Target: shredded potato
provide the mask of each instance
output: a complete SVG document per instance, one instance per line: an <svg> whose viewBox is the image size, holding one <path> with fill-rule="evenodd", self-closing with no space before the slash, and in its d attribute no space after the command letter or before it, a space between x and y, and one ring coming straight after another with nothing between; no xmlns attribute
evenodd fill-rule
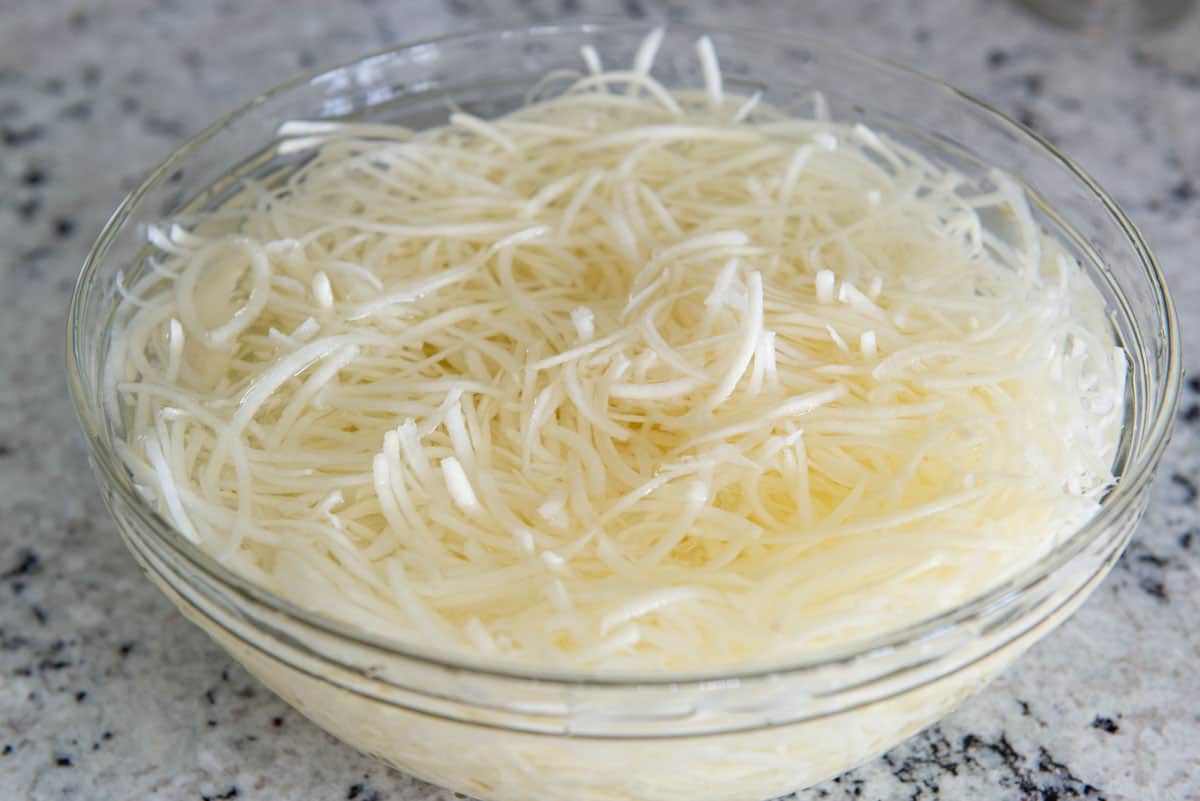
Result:
<svg viewBox="0 0 1200 801"><path fill-rule="evenodd" d="M416 132L390 125L295 121L281 127L278 152L301 161L284 179L245 184L221 209L150 228L151 268L128 290L113 363L128 436L121 453L147 498L184 535L260 586L340 621L441 652L592 671L682 670L790 659L913 622L963 601L1042 556L1095 512L1111 474L1123 414L1125 358L1104 318L1102 298L1060 246L1039 232L1020 187L1001 173L977 183L864 126L786 116L758 99L727 95L710 41L698 43L704 90L671 92L650 75L658 39L648 38L629 71L604 71L594 51L584 52L586 71L569 91L491 121L456 111L445 126ZM1007 233L980 220L1004 219Z"/></svg>

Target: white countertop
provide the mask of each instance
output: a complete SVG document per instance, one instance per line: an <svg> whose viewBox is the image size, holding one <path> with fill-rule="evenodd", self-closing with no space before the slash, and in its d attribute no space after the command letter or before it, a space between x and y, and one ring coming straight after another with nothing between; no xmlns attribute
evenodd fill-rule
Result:
<svg viewBox="0 0 1200 801"><path fill-rule="evenodd" d="M759 2L659 0L395 0L259 2L162 0L0 0L0 777L2 799L184 799L404 801L453 797L362 757L324 734L261 687L173 609L141 574L121 544L93 482L66 391L62 364L64 313L77 269L108 213L152 164L213 118L296 72L406 39L488 25L550 20L559 14L623 13L816 33L935 74L989 101L1049 137L1101 181L1145 231L1167 274L1182 318L1188 365L1200 357L1200 14L1154 38L1099 39L1043 25L1004 0ZM1071 799L1200 800L1200 527L1200 390L1190 385L1148 514L1129 552L1085 607L992 686L940 724L859 770L802 793L796 799L1056 801Z"/></svg>

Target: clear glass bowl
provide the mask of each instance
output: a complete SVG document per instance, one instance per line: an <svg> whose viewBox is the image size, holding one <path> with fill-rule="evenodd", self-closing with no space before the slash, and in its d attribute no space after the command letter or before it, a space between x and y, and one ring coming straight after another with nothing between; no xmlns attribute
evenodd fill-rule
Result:
<svg viewBox="0 0 1200 801"><path fill-rule="evenodd" d="M1159 270L1134 225L1086 175L1042 139L952 87L816 40L677 26L666 33L654 72L669 87L702 85L692 43L706 32L721 56L727 90L747 94L761 90L768 102L798 115L812 114L813 90L823 91L836 120L862 122L972 176L996 165L1026 185L1039 223L1079 258L1104 293L1116 333L1130 356L1128 417L1117 468L1121 478L1098 516L1039 564L961 607L861 645L770 669L730 670L710 675L592 676L508 668L438 655L358 631L285 602L236 576L178 534L143 501L113 448L122 433L104 377L119 274L137 276L146 254L145 225L181 211L217 204L237 177L287 168L271 147L278 124L288 119L346 118L395 121L419 128L446 120L448 100L483 116L509 111L548 71L579 66L580 46L592 44L607 65L629 64L649 25L629 22L578 23L453 36L399 47L287 84L220 121L169 157L115 212L83 268L71 309L68 333L69 380L102 490L130 551L173 602L261 680L314 721L346 742L412 774L477 797L499 801L766 799L814 783L863 762L940 718L1068 616L1101 581L1127 543L1146 504L1148 487L1168 438L1180 383L1179 339L1174 313Z"/></svg>

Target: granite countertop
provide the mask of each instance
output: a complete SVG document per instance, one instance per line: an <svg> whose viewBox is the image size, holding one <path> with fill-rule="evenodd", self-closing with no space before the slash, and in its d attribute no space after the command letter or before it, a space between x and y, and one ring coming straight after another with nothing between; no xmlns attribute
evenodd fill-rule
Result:
<svg viewBox="0 0 1200 801"><path fill-rule="evenodd" d="M1168 275L1182 318L1188 365L1200 357L1200 272L1194 266L1200 215L1200 13L1156 37L1101 39L1045 26L1004 0L878 0L783 3L772 0L620 0L405 0L255 2L160 0L0 0L0 541L0 799L314 799L372 801L453 797L364 758L327 736L260 686L178 613L140 573L120 542L92 479L62 378L64 312L77 269L108 213L148 167L217 115L298 71L405 39L493 24L552 19L560 13L617 13L815 32L943 77L993 103L1057 143L1095 175L1143 228ZM1200 381L1185 388L1178 427L1144 522L1124 559L1081 611L984 692L940 724L859 770L797 795L800 801L851 799L1016 801L1081 799L1200 800L1200 512Z"/></svg>

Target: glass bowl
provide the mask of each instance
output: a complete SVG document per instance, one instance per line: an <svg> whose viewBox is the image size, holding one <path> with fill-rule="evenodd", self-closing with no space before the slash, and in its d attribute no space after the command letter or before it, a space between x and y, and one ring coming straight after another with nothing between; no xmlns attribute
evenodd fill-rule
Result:
<svg viewBox="0 0 1200 801"><path fill-rule="evenodd" d="M1095 589L1125 547L1147 503L1147 491L1169 435L1181 378L1177 322L1159 270L1136 228L1091 179L1043 140L981 103L927 77L811 39L676 26L665 33L654 74L672 89L703 85L692 44L700 34L710 36L721 58L727 90L748 95L760 90L767 102L799 116L813 114L814 90L821 90L836 120L863 123L973 177L997 166L1024 184L1039 224L1080 260L1105 297L1114 329L1129 357L1128 412L1116 470L1120 478L1096 517L1036 565L951 611L848 649L824 652L800 663L688 675L607 676L513 668L442 655L366 633L286 602L236 576L175 531L143 500L113 447L123 434L105 376L120 276L134 279L145 266L147 225L170 215L216 204L240 178L286 168L273 145L279 123L291 119L388 120L419 128L446 121L449 101L484 117L513 109L549 71L578 67L581 45L592 45L606 64L628 64L651 25L632 22L582 22L451 36L398 47L286 84L219 121L169 157L115 212L83 267L70 312L67 344L70 384L102 491L126 543L146 572L180 609L274 691L336 737L407 772L472 796L499 801L765 799L817 782L861 763L942 717L1063 620Z"/></svg>

